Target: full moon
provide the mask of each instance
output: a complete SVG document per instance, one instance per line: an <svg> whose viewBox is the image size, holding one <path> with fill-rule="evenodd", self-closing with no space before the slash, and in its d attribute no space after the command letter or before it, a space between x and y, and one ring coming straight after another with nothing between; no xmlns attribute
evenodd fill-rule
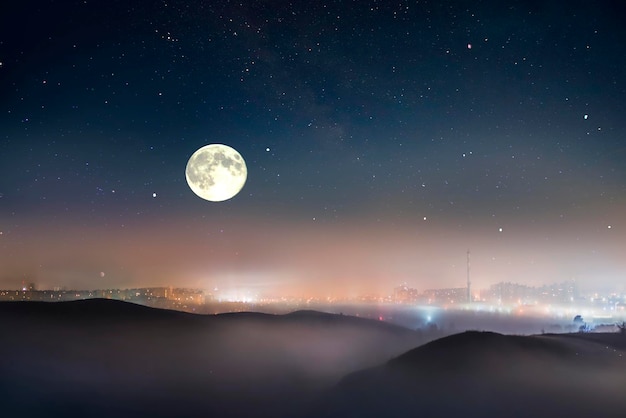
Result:
<svg viewBox="0 0 626 418"><path fill-rule="evenodd" d="M211 144L198 149L190 158L186 167L186 179L189 186L194 193L201 198L209 201L218 202L227 200L235 196L243 187L247 178L247 168L244 159L235 149L223 144Z"/></svg>

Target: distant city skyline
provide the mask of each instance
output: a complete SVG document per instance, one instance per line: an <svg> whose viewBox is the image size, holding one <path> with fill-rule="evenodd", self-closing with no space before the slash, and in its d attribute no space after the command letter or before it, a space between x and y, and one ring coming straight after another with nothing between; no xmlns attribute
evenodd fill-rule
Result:
<svg viewBox="0 0 626 418"><path fill-rule="evenodd" d="M108 293L131 294L136 291L142 293L162 297L180 292L197 295L201 294L210 299L237 302L248 302L294 300L363 300L402 303L446 303L446 299L455 304L464 305L479 304L496 300L507 303L514 302L520 304L545 302L551 299L559 303L581 302L581 300L615 298L626 300L626 292L619 292L617 288L605 291L600 289L588 290L581 290L577 281L569 280L562 282L555 282L532 285L507 281L500 281L478 289L471 290L471 298L468 300L467 293L470 289L467 285L463 287L415 288L406 283L401 283L377 293L365 292L349 295L340 295L329 292L324 296L304 293L285 294L278 291L265 288L237 286L228 288L198 288L169 285L88 289L84 288L50 287L42 287L36 282L24 282L17 288L0 289L1 294L19 294L60 292L59 294L75 294L90 297L107 297Z"/></svg>
<svg viewBox="0 0 626 418"><path fill-rule="evenodd" d="M521 318L546 321L545 325L553 332L573 332L583 326L586 331L594 329L617 332L617 325L626 319L626 293L587 293L579 291L575 281L547 284L537 287L507 282L496 283L475 293L472 302L467 302L467 288L414 289L403 284L383 294L363 294L350 297L315 297L308 295L255 294L248 289L216 289L205 291L201 289L169 287L157 287L85 290L75 289L37 289L35 284L27 284L20 290L0 289L0 302L66 302L97 298L123 301L155 308L181 311L205 315L233 312L259 312L273 314L283 314L303 310L347 314L391 322L412 328L418 325L432 328L450 321L444 318L451 315L475 324L478 317L485 319L489 317L514 323Z"/></svg>

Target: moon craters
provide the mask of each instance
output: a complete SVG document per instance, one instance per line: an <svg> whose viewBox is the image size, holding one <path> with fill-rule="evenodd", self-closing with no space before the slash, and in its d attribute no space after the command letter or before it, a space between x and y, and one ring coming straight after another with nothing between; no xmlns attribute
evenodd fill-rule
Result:
<svg viewBox="0 0 626 418"><path fill-rule="evenodd" d="M243 159L237 151L230 147L220 144L211 144L198 149L189 159L186 170L187 183L194 193L205 200L214 201L221 201L229 199L236 195L244 185L247 178L247 168Z"/></svg>

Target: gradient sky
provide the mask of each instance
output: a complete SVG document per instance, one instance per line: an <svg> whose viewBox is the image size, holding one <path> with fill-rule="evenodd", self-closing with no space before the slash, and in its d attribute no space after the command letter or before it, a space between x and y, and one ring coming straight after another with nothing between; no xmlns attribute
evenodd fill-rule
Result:
<svg viewBox="0 0 626 418"><path fill-rule="evenodd" d="M420 289L464 286L466 249L472 252L472 281L478 289L500 281L536 284L576 279L583 289L606 288L625 289L626 268L626 31L623 24L626 8L621 1L582 2L501 1L351 1L314 2L258 1L25 1L0 5L0 287L16 288L24 281L47 287L101 288L161 285L233 288L328 295L386 292L403 282ZM248 181L239 195L221 204L201 200L187 187L184 170L193 151L208 143L224 143L238 150L248 163Z"/></svg>

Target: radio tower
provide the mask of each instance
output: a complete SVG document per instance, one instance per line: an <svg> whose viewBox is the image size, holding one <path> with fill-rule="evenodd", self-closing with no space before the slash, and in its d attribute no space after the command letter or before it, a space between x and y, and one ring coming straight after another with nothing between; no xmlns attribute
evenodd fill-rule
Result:
<svg viewBox="0 0 626 418"><path fill-rule="evenodd" d="M470 252L468 248L467 253L467 302L470 303L472 302L471 293L470 271Z"/></svg>

